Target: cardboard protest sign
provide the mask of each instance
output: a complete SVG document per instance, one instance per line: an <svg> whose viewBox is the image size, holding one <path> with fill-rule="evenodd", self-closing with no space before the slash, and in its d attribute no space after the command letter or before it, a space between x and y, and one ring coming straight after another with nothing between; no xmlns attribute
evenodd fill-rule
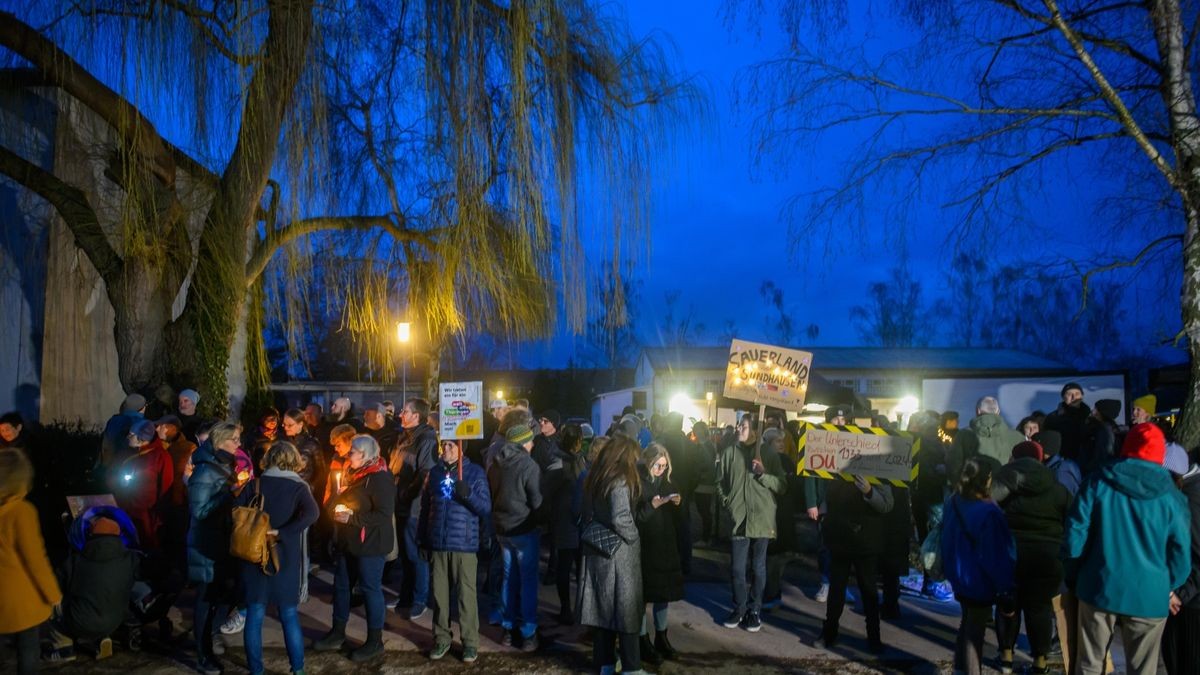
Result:
<svg viewBox="0 0 1200 675"><path fill-rule="evenodd" d="M440 405L439 409L440 419L439 438L443 440L462 439L477 439L483 437L483 382L458 382L456 383L440 383Z"/></svg>
<svg viewBox="0 0 1200 675"><path fill-rule="evenodd" d="M724 396L753 403L799 412L803 410L813 355L808 352L734 339L731 344L725 381Z"/></svg>
<svg viewBox="0 0 1200 675"><path fill-rule="evenodd" d="M916 478L918 471L916 455L919 449L920 439L909 433L873 427L841 426L829 424L806 424L798 443L800 455L797 470L798 475L813 476L830 479L840 478L851 481L858 475L875 484L887 484L903 487Z"/></svg>

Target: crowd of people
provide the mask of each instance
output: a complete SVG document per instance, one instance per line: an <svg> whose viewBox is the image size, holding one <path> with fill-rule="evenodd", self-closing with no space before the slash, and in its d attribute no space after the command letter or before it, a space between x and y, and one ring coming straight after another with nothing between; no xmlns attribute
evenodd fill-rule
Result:
<svg viewBox="0 0 1200 675"><path fill-rule="evenodd" d="M306 649L344 653L355 664L380 658L388 609L416 620L432 610L429 659L444 659L453 649L452 609L459 621L459 659L469 664L479 657L481 615L503 629L501 644L535 652L546 621L592 628L594 665L599 672L633 672L678 656L671 639L671 604L684 598L695 540L721 543L730 554L730 610L722 625L757 634L764 615L783 604L782 570L798 553L797 528L808 519L819 529L817 601L825 603L826 619L811 642L820 649L837 647L846 603L861 602L869 651L884 652L880 621L901 619L900 594L916 549L925 567L917 593L963 608L954 666L965 673L981 673L987 624L994 622L1001 672L1012 672L1017 637L1023 624L1033 660L1032 672L1048 672L1048 658L1059 649L1068 672L1104 673L1113 635L1121 633L1129 673L1191 673L1200 667L1200 466L1155 419L1153 396L1134 399L1128 429L1117 425L1121 403L1102 399L1089 408L1078 385L1070 384L1054 412L1032 413L1012 429L1003 421L996 398L984 397L962 429L955 413L917 412L905 427L918 441L916 480L903 488L859 475L847 480L800 475L802 422L776 410L718 429L675 413L642 417L628 408L602 435L549 409L533 414L527 401L493 401L482 441L438 439L435 410L420 397L356 410L348 399L261 414L250 428L198 415L199 393L187 389L176 397L130 395L104 429L94 472L116 501L87 507L70 523L69 557L52 565L45 552L37 510L26 497L39 486L31 458L36 442L15 412L0 418L0 629L16 641L19 673L35 672L41 658L71 658L72 643L103 645L123 624L156 620L168 632L165 610L191 589L195 667L203 673L223 673L221 634L242 633L249 670L263 672L262 625L269 607L276 608L292 672L303 672ZM334 574L330 630L305 645L297 608L308 599L310 575L323 568ZM557 587L558 615L539 617L538 591L543 582ZM855 425L855 410L835 404L826 411L827 424ZM233 554L250 531L263 537L252 558ZM367 634L349 635L351 611L361 606ZM875 418L870 426L895 427L891 420ZM389 608L385 586L399 599Z"/></svg>

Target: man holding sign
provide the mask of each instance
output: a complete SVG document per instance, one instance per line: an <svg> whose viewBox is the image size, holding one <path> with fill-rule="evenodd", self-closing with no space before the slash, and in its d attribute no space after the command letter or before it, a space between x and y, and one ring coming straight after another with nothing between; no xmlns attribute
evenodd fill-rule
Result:
<svg viewBox="0 0 1200 675"><path fill-rule="evenodd" d="M738 423L736 442L720 451L717 468L718 476L717 487L721 503L728 511L732 522L731 541L731 580L734 609L722 624L728 628L744 627L749 633L761 630L762 599L766 578L766 554L769 541L777 536L775 514L777 497L785 493L787 484L778 455L768 447L759 447L754 416L746 413ZM747 577L747 560L752 560L753 586L748 590Z"/></svg>

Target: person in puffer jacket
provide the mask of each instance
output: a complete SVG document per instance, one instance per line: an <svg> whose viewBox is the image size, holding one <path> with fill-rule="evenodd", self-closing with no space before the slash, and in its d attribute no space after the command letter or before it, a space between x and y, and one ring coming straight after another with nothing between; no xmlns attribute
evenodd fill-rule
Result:
<svg viewBox="0 0 1200 675"><path fill-rule="evenodd" d="M994 459L981 455L968 459L963 463L956 492L947 499L944 507L941 548L944 572L962 608L962 618L956 643L955 669L971 675L982 673L982 651L986 624L994 604L1000 604L1002 616L1012 618L1016 546L1003 512L990 498Z"/></svg>
<svg viewBox="0 0 1200 675"><path fill-rule="evenodd" d="M480 521L491 517L491 495L486 476L481 467L464 457L458 440L443 440L440 457L427 475L421 494L421 507L418 534L422 555L431 562L431 574L434 644L429 657L436 660L445 656L451 645L450 600L452 587L457 597L460 628L463 647L463 662L470 663L477 659L479 640L479 620L476 593L477 553L480 547Z"/></svg>
<svg viewBox="0 0 1200 675"><path fill-rule="evenodd" d="M1132 426L1121 448L1121 459L1099 469L1082 487L1068 516L1064 546L1066 580L1079 599L1077 672L1087 675L1102 673L1105 665L1105 656L1118 624L1122 630L1128 673L1156 673L1162 632L1170 609L1170 593L1183 585L1191 571L1190 548L1190 517L1186 502L1163 464L1166 444L1163 433L1151 422Z"/></svg>

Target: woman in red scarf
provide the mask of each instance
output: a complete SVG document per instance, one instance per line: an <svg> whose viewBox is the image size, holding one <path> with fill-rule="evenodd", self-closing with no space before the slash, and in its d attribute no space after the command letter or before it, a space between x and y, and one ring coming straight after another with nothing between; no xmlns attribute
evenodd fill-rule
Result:
<svg viewBox="0 0 1200 675"><path fill-rule="evenodd" d="M382 587L382 575L386 558L394 546L394 529L395 485L375 439L367 434L354 436L347 458L350 467L343 474L339 493L330 499L327 506L335 523L335 578L332 627L329 633L314 644L316 651L340 650L345 642L345 631L349 616L351 590L356 582L364 596L368 629L366 642L351 652L351 659L356 662L366 661L383 654L382 633L385 609Z"/></svg>

